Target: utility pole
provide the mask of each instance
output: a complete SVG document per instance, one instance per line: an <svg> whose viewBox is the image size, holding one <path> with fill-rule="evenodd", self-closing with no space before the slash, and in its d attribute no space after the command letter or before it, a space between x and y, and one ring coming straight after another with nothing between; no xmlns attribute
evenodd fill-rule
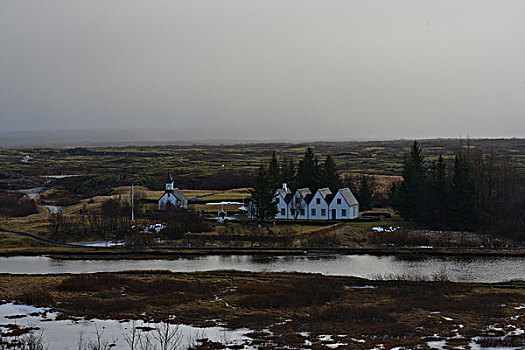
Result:
<svg viewBox="0 0 525 350"><path fill-rule="evenodd" d="M131 186L131 220L133 223L134 219L134 200L133 196L134 198L133 189L133 183Z"/></svg>

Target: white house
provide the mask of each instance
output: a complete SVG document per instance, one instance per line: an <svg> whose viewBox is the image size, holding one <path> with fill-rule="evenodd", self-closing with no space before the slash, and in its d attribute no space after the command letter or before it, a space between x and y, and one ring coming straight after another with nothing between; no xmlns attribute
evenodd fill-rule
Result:
<svg viewBox="0 0 525 350"><path fill-rule="evenodd" d="M292 194L286 183L283 183L282 188L276 190L274 197L275 202L277 207L277 213L275 216L276 219L286 219L291 218L289 205Z"/></svg>
<svg viewBox="0 0 525 350"><path fill-rule="evenodd" d="M352 193L349 188L338 189L338 192L334 195L332 200L329 206L329 220L336 220L353 219L359 217L359 205L356 199Z"/></svg>
<svg viewBox="0 0 525 350"><path fill-rule="evenodd" d="M302 220L307 220L309 216L308 210L308 206L310 201L312 197L311 191L307 188L296 189L295 195L291 199L289 203L290 218Z"/></svg>
<svg viewBox="0 0 525 350"><path fill-rule="evenodd" d="M187 198L178 188L174 188L174 182L172 178L171 174L169 171L166 183L165 192L159 200L158 202L159 210L165 210L169 202L173 207L180 208L187 208Z"/></svg>
<svg viewBox="0 0 525 350"><path fill-rule="evenodd" d="M320 188L315 194L312 198L310 202L308 207L309 213L309 220L329 220L329 206L333 195L329 188Z"/></svg>

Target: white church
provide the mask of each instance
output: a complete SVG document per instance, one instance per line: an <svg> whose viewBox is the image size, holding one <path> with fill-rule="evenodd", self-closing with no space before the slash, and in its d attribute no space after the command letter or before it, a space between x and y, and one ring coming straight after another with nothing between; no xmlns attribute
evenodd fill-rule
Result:
<svg viewBox="0 0 525 350"><path fill-rule="evenodd" d="M168 176L166 181L165 192L162 196L158 201L158 206L159 210L165 210L169 204L170 205L176 208L182 208L186 209L188 204L187 198L178 188L174 188L174 182L170 172L168 172Z"/></svg>

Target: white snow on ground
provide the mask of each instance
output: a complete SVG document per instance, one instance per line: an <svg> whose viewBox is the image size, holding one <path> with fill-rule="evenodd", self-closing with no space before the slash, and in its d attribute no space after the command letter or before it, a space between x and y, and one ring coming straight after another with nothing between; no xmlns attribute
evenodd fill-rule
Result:
<svg viewBox="0 0 525 350"><path fill-rule="evenodd" d="M321 341L333 341L332 336L330 335L319 335L317 338Z"/></svg>
<svg viewBox="0 0 525 350"><path fill-rule="evenodd" d="M371 229L377 232L393 232L401 228L399 227L401 226L394 226L386 227L376 226L378 227L374 227Z"/></svg>
<svg viewBox="0 0 525 350"><path fill-rule="evenodd" d="M360 343L364 343L367 341L364 339L359 339L351 337L350 339L355 342Z"/></svg>
<svg viewBox="0 0 525 350"><path fill-rule="evenodd" d="M61 179L65 178L74 177L83 176L81 175L48 175L46 176L41 176L42 178L57 179Z"/></svg>
<svg viewBox="0 0 525 350"><path fill-rule="evenodd" d="M377 288L377 286L367 285L363 285L365 286L345 286L345 289L373 289Z"/></svg>
<svg viewBox="0 0 525 350"><path fill-rule="evenodd" d="M343 346L347 346L349 344L347 343L335 343L331 344L324 344L325 346L329 348L336 349L339 347Z"/></svg>

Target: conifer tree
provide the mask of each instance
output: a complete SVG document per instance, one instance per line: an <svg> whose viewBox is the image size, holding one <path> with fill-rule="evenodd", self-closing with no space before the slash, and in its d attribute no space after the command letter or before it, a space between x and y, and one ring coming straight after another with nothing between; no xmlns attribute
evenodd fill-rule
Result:
<svg viewBox="0 0 525 350"><path fill-rule="evenodd" d="M370 210L372 207L373 197L375 189L375 182L372 177L364 175L360 178L359 189L357 192L357 197L361 210Z"/></svg>
<svg viewBox="0 0 525 350"><path fill-rule="evenodd" d="M336 193L338 189L342 187L341 179L338 173L337 166L331 155L327 155L322 165L321 172L321 179L320 183L321 187L329 187L332 193Z"/></svg>
<svg viewBox="0 0 525 350"><path fill-rule="evenodd" d="M442 228L447 224L448 190L444 159L440 153L438 160L433 162L429 178L429 191L426 202L427 214L427 221L435 224Z"/></svg>
<svg viewBox="0 0 525 350"><path fill-rule="evenodd" d="M277 207L274 201L274 191L271 187L270 179L267 170L262 165L258 171L256 176L255 176L253 188L251 191L252 199L251 214L256 217L258 221L261 221L268 218L273 218L277 213Z"/></svg>
<svg viewBox="0 0 525 350"><path fill-rule="evenodd" d="M308 187L312 192L316 191L319 186L320 182L320 170L318 162L318 159L315 155L311 147L308 147L304 154L303 159L299 162L298 167L296 180L297 182L297 187L300 188Z"/></svg>
<svg viewBox="0 0 525 350"><path fill-rule="evenodd" d="M414 141L409 155L405 157L403 168L403 180L399 185L395 187L395 192L392 197L393 208L399 211L404 219L409 220L422 221L424 216L422 210L425 203L426 175L426 169L421 149L417 141Z"/></svg>
<svg viewBox="0 0 525 350"><path fill-rule="evenodd" d="M281 169L281 183L287 183L288 185L288 189L289 187L292 191L296 189L295 182L295 175L296 177L295 171L296 173L295 165L292 159L288 159L290 160L285 160L282 162Z"/></svg>
<svg viewBox="0 0 525 350"><path fill-rule="evenodd" d="M281 177L279 163L277 159L275 151L272 152L272 157L269 164L268 170L268 174L270 183L270 187L274 190L280 187L280 183Z"/></svg>
<svg viewBox="0 0 525 350"><path fill-rule="evenodd" d="M476 220L476 191L473 180L470 173L470 165L466 156L461 154L456 155L453 169L454 173L451 186L451 200L449 208L449 215L452 225L457 228L464 229L469 229Z"/></svg>

